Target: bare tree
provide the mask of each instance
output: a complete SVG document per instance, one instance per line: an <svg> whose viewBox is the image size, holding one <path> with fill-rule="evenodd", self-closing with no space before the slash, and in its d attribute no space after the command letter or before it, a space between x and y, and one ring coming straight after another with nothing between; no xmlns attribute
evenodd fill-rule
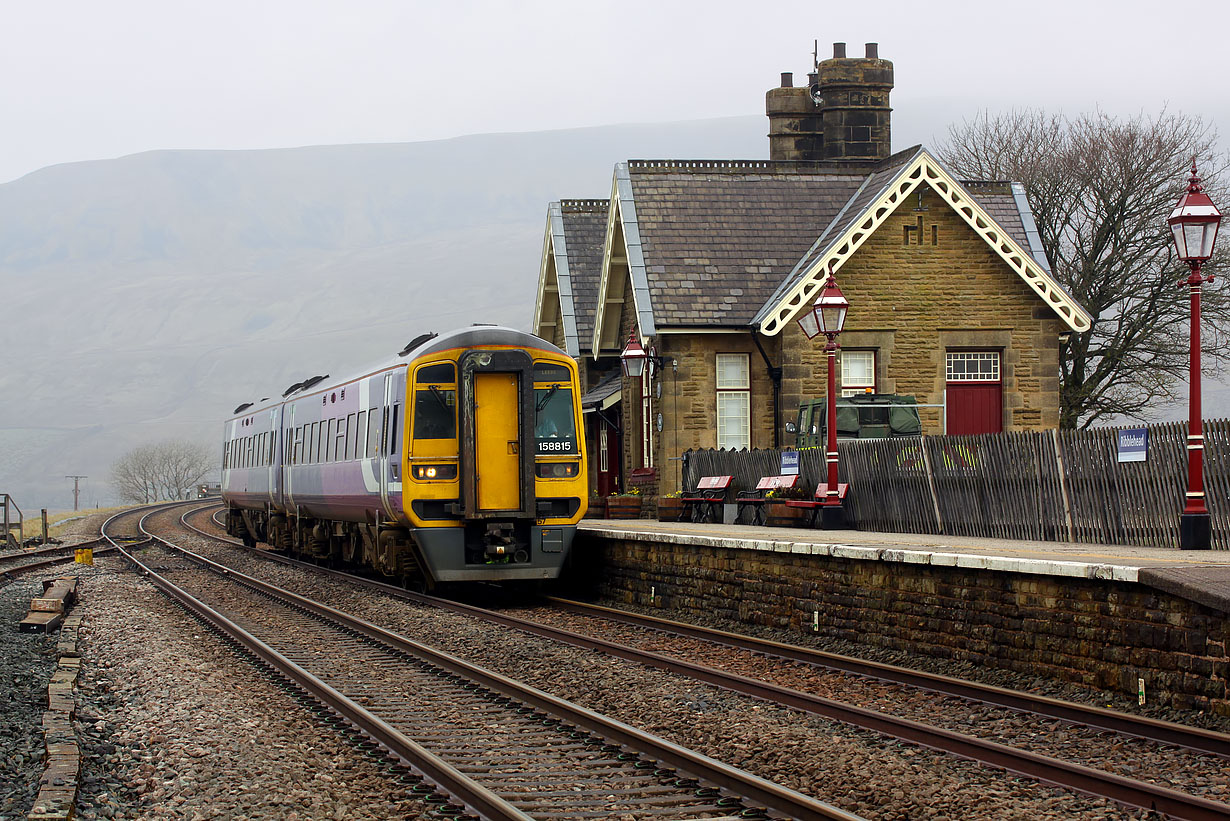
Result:
<svg viewBox="0 0 1230 821"><path fill-rule="evenodd" d="M209 449L196 443L181 441L167 441L136 448L122 456L112 467L112 483L122 500L145 503L161 499L180 499L203 478L216 468L216 461Z"/></svg>
<svg viewBox="0 0 1230 821"><path fill-rule="evenodd" d="M1215 202L1228 202L1221 178L1227 166L1227 155L1216 151L1216 132L1198 118L1168 114L1120 119L1099 112L1074 118L1032 110L996 116L984 115L952 128L937 154L961 178L1017 181L1023 183L1053 275L1093 317L1092 330L1072 337L1061 351L1061 428L1086 427L1102 417L1117 415L1142 416L1161 399L1173 397L1188 373L1189 289L1178 284L1188 271L1176 258L1166 219L1185 188L1192 158L1197 159L1205 186ZM1230 358L1230 350L1220 343L1230 329L1230 299L1220 287L1205 288L1202 303L1205 357L1202 361L1211 376ZM1227 257L1225 242L1208 270L1218 273Z"/></svg>

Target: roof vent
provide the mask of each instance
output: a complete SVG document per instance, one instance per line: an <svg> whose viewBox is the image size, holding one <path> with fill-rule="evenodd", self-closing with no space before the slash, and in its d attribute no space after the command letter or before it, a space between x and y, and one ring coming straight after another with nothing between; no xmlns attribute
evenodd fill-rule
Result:
<svg viewBox="0 0 1230 821"><path fill-rule="evenodd" d="M238 406L234 409L233 414L238 414L248 408L253 406L254 403L248 402Z"/></svg>
<svg viewBox="0 0 1230 821"><path fill-rule="evenodd" d="M436 338L439 335L433 332L429 332L416 337L412 340L406 346L398 355L401 357L408 355L409 353L432 339Z"/></svg>
<svg viewBox="0 0 1230 821"><path fill-rule="evenodd" d="M310 387L327 378L328 374L323 375L316 375L300 382L295 383L289 387L281 394L284 399L293 393Z"/></svg>

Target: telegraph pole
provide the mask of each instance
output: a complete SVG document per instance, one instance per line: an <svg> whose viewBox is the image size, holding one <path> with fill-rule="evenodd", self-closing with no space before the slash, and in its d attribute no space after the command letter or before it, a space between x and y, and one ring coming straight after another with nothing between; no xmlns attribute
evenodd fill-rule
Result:
<svg viewBox="0 0 1230 821"><path fill-rule="evenodd" d="M74 488L73 492L74 496L74 512L78 511L79 495L79 480L88 478L88 476L78 475L69 475L64 478L74 479Z"/></svg>

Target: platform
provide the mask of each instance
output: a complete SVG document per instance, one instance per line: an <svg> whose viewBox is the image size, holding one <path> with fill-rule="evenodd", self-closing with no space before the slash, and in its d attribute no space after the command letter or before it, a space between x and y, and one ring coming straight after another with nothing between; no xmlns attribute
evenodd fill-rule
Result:
<svg viewBox="0 0 1230 821"><path fill-rule="evenodd" d="M581 531L637 541L662 541L664 536L674 543L712 547L832 556L836 558L983 569L992 571L1109 580L1143 584L1230 613L1230 551L1185 551L1161 548L901 533L870 532L854 530L823 530L703 523L586 519L580 523Z"/></svg>

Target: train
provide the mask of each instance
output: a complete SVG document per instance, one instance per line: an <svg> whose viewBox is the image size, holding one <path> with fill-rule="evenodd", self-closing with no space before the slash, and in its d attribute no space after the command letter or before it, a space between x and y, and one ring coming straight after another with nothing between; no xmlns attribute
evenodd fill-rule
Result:
<svg viewBox="0 0 1230 821"><path fill-rule="evenodd" d="M562 350L530 333L493 325L477 325L444 334L420 335L395 356L346 380L315 376L293 384L278 397L240 405L224 423L221 494L226 506L226 532L251 546L263 541L277 551L368 568L412 588L430 590L443 583L544 581L558 578L569 559L578 521L585 515L588 500L586 459L576 362Z"/></svg>

